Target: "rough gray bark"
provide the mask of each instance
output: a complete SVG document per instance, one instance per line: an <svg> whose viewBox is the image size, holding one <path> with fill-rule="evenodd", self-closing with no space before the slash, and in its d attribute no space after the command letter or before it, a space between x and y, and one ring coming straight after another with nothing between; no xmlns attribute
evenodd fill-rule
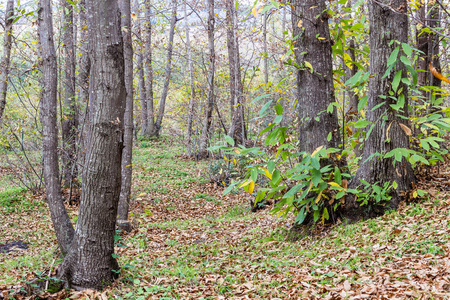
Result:
<svg viewBox="0 0 450 300"><path fill-rule="evenodd" d="M187 8L187 4L185 0L184 5L185 30L186 36L186 48L188 64L189 74L190 90L190 94L189 107L187 121L187 126L185 142L186 146L186 154L189 158L193 155L192 150L192 126L194 115L195 93L195 85L193 67L192 53L191 49L190 38L190 31L188 19Z"/></svg>
<svg viewBox="0 0 450 300"><path fill-rule="evenodd" d="M357 94L350 90L349 92L348 90L349 96L349 112L350 110L354 111L357 111L359 99ZM352 61L355 62L356 60L355 42L354 39L351 39L349 45L348 53ZM349 70L349 78L353 77L358 71L358 69L357 65L353 64L352 69Z"/></svg>
<svg viewBox="0 0 450 300"><path fill-rule="evenodd" d="M367 119L375 124L374 128L366 140L363 153L363 162L349 186L356 187L360 184L360 178L372 184L382 186L386 182L395 182L399 185L397 189L392 189L390 193L392 198L386 206L379 207L372 205L371 211L367 211L367 207L361 207L354 197L347 197L344 215L351 221L358 220L364 217L370 217L382 212L386 209L397 209L402 193L410 190L414 176L411 166L405 159L400 163L393 164L393 158L375 158L368 160L371 155L375 153L385 154L390 151L397 148L408 148L409 138L400 125L408 126L408 96L407 86L400 82L399 89L405 97L405 104L398 112L389 106L397 102L388 97L392 87L391 83L395 74L401 70L402 74L406 75L406 69L403 63L399 62L395 65L389 75L383 78L387 68L388 59L397 45L390 41L408 42L408 35L407 0L402 0L369 1L370 41L370 71L371 75L369 85ZM372 111L375 106L387 101L380 107ZM405 54L401 50L399 56ZM380 98L387 95L386 99ZM399 96L397 91L395 95Z"/></svg>
<svg viewBox="0 0 450 300"><path fill-rule="evenodd" d="M146 37L147 37L145 49L145 53L146 79L146 86L147 104L146 104L148 112L147 120L148 124L147 131L142 132L144 136L150 136L154 129L155 121L153 91L153 78L152 55L152 35L151 12L151 0L146 0L145 4L146 26Z"/></svg>
<svg viewBox="0 0 450 300"><path fill-rule="evenodd" d="M74 23L73 10L73 6L65 0L61 0L60 4L63 12L63 46L65 66L64 67L64 76L65 74L64 85L63 118L62 123L63 151L62 150L63 171L64 185L67 187L71 186L73 182L77 178L76 155L76 144L78 129L78 111L75 96L75 56L74 33L73 27Z"/></svg>
<svg viewBox="0 0 450 300"><path fill-rule="evenodd" d="M214 106L214 85L215 63L215 56L214 33L215 20L214 7L214 0L208 0L207 4L208 6L208 34L209 56L209 64L207 81L208 83L208 88L207 101L206 105L201 137L200 138L199 152L198 156L204 158L202 157L207 157L207 149L211 126L212 120L212 114Z"/></svg>
<svg viewBox="0 0 450 300"><path fill-rule="evenodd" d="M265 88L268 89L269 78L268 59L268 55L267 36L267 28L268 12L265 12L263 18L263 50L264 74L264 78Z"/></svg>
<svg viewBox="0 0 450 300"><path fill-rule="evenodd" d="M120 14L117 0L86 0L87 8L89 35L89 49L91 57L90 95L91 115L90 131L86 157L86 165L83 171L83 185L77 225L74 238L69 252L58 269L58 277L66 282L66 287L70 287L78 290L91 288L100 289L109 284L116 278L119 267L114 255L114 237L121 182L121 163L123 143L123 132L124 114L126 103L126 91L124 79L124 61Z"/></svg>
<svg viewBox="0 0 450 300"><path fill-rule="evenodd" d="M79 69L78 74L78 89L77 102L79 106L82 103L85 108L84 112L79 114L80 124L79 146L80 150L79 160L81 165L84 165L84 157L87 138L87 130L89 119L89 80L90 66L91 64L88 52L88 34L86 14L86 0L80 0L79 5L80 5L79 18L79 51L81 55L78 64Z"/></svg>
<svg viewBox="0 0 450 300"><path fill-rule="evenodd" d="M416 37L416 45L417 49L422 51L418 53L417 68L424 71L428 70L429 57L428 52L429 34L425 32L421 32L423 31L418 29ZM426 23L426 4L424 3L420 5L418 13L418 17L420 21L422 29ZM418 86L426 86L428 81L429 73L427 72L418 72ZM423 91L422 94L425 98L428 98L426 91Z"/></svg>
<svg viewBox="0 0 450 300"><path fill-rule="evenodd" d="M5 27L3 49L3 53L2 58L0 64L0 126L3 119L3 114L5 109L8 84L8 80L10 65L10 60L12 45L12 40L14 8L14 0L8 0L6 7L5 18Z"/></svg>
<svg viewBox="0 0 450 300"><path fill-rule="evenodd" d="M328 105L335 101L332 68L332 50L328 24L329 15L326 10L325 2L293 0L295 10L292 15L293 36L297 37L295 51L296 62L298 66L297 77L297 108L299 119L299 139L300 151L312 152L318 147L323 146L337 148L339 144L339 127L336 109L331 113L326 112ZM331 132L330 142L326 139ZM307 62L313 67L309 68Z"/></svg>
<svg viewBox="0 0 450 300"><path fill-rule="evenodd" d="M74 230L64 205L59 178L58 151L57 102L57 69L56 52L54 47L51 0L40 0L38 14L38 31L40 51L41 58L42 84L40 107L40 117L43 129L42 139L43 149L43 170L46 194L50 212L56 235L63 256L68 253L74 234Z"/></svg>
<svg viewBox="0 0 450 300"><path fill-rule="evenodd" d="M246 139L244 125L243 95L243 87L241 79L241 72L239 48L238 29L238 23L237 12L235 8L235 4L233 0L227 0L226 3L227 13L226 17L227 27L227 42L229 62L230 80L230 101L231 123L230 128L228 131L228 135L234 139L236 145L243 145Z"/></svg>
<svg viewBox="0 0 450 300"><path fill-rule="evenodd" d="M172 7L170 28L168 45L167 52L167 59L165 73L165 79L161 96L159 104L158 115L154 125L153 131L151 132L151 136L159 136L161 128L161 126L165 111L165 107L166 101L168 94L171 76L172 67L173 45L175 32L175 28L177 20L177 0L172 0Z"/></svg>
<svg viewBox="0 0 450 300"><path fill-rule="evenodd" d="M428 49L428 61L432 63L433 67L435 67L438 72L441 72L440 53L439 47L440 39L439 35L433 32L429 34ZM428 26L435 29L440 27L440 6L438 2L442 0L429 1L429 15ZM435 77L430 72L428 72L430 85L440 88L442 83L439 79Z"/></svg>
<svg viewBox="0 0 450 300"><path fill-rule="evenodd" d="M124 72L126 91L127 91L125 112L124 117L124 147L122 155L122 177L120 197L118 209L118 214L117 223L120 230L131 231L131 225L128 219L130 197L131 193L132 175L132 159L133 137L133 57L133 53L131 29L131 5L130 0L119 0L119 7L121 11L121 23L123 39L125 74Z"/></svg>

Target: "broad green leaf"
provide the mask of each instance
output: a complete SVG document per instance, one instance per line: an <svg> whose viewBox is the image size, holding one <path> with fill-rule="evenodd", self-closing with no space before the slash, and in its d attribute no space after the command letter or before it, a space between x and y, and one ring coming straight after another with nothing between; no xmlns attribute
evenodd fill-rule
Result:
<svg viewBox="0 0 450 300"><path fill-rule="evenodd" d="M389 67L393 65L397 60L398 55L400 48L398 45L393 51L390 56L387 63L387 67Z"/></svg>

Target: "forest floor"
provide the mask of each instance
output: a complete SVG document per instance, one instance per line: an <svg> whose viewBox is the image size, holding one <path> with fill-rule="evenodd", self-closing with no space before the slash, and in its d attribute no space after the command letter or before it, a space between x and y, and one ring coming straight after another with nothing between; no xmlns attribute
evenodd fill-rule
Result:
<svg viewBox="0 0 450 300"><path fill-rule="evenodd" d="M415 203L403 204L399 210L374 219L346 226L338 225L296 243L285 241L293 219L280 219L265 210L251 214L248 196L244 194L230 194L222 197L223 189L209 182L208 162L196 162L182 158L182 148L169 140L150 142L139 142L134 153L134 173L131 216L134 226L132 233L117 235L116 252L122 269L120 279L112 286L100 293L90 290L82 292L64 291L55 294L43 293L41 299L291 299L450 299L450 198L447 191L450 184L450 169L441 167L440 174L434 173L422 178L421 188L429 191L429 197ZM61 260L58 255L57 246L47 208L42 196L30 194L4 180L0 184L0 244L21 241L28 244L28 250L18 246L6 253L0 253L0 299L7 299L7 295L20 299L35 299L35 296L12 296L11 290L18 291L34 278L51 276ZM73 221L77 218L76 207L68 207ZM8 172L7 167L1 166L0 171L2 179Z"/></svg>

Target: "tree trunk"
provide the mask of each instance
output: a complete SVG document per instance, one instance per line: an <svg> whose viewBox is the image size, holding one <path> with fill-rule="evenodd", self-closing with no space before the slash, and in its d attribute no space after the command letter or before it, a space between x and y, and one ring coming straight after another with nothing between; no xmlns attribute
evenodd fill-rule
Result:
<svg viewBox="0 0 450 300"><path fill-rule="evenodd" d="M78 115L75 97L75 56L74 35L73 24L74 26L73 10L73 6L65 0L61 0L61 4L63 12L63 45L65 66L64 69L65 76L64 83L64 92L62 129L63 143L62 159L63 163L63 171L64 185L67 187L71 186L73 182L77 178L76 155L76 144L78 129Z"/></svg>
<svg viewBox="0 0 450 300"><path fill-rule="evenodd" d="M190 32L187 11L187 4L185 0L184 5L185 30L186 36L186 48L188 64L189 73L190 89L190 95L189 108L187 122L187 127L185 143L186 145L186 154L189 158L193 155L192 150L192 126L194 115L195 93L195 85L193 67L192 53L191 49L190 38Z"/></svg>
<svg viewBox="0 0 450 300"><path fill-rule="evenodd" d="M3 56L0 63L0 125L1 125L6 104L6 100L8 84L8 79L10 67L10 60L12 45L12 36L14 9L14 0L8 0L6 7L5 18L5 28L4 37L3 52Z"/></svg>
<svg viewBox="0 0 450 300"><path fill-rule="evenodd" d="M231 124L228 135L234 139L236 145L243 145L246 139L244 127L244 112L242 102L243 104L243 87L241 77L238 32L238 23L237 12L235 8L235 4L233 0L226 0L227 14L227 33L228 41L227 41L229 61L230 77L230 94L231 98L230 102L231 110Z"/></svg>
<svg viewBox="0 0 450 300"><path fill-rule="evenodd" d="M207 100L204 119L202 131L199 148L199 157L207 157L207 150L208 142L210 135L211 126L212 120L212 114L214 106L214 84L215 62L215 56L214 33L215 18L214 9L214 0L208 0L208 34L209 56L208 82L208 91Z"/></svg>
<svg viewBox="0 0 450 300"><path fill-rule="evenodd" d="M137 39L139 40L139 44L136 51L136 57L137 55L136 61L138 72L138 85L140 98L141 108L141 134L145 136L148 132L148 120L147 99L145 81L144 55L144 47L141 46L142 39L141 28L140 11L138 7L137 9L138 20L136 22L136 31Z"/></svg>
<svg viewBox="0 0 450 300"><path fill-rule="evenodd" d="M418 17L421 23L417 24L418 29L416 36L416 46L419 51L417 63L417 69L425 71L423 72L418 72L417 76L418 78L418 85L421 87L426 86L428 81L429 72L425 72L428 70L428 65L429 59L428 50L429 34L421 30L426 25L426 3L421 4L418 11ZM427 92L422 90L422 94L425 99L427 99Z"/></svg>
<svg viewBox="0 0 450 300"><path fill-rule="evenodd" d="M332 113L326 112L329 104L335 102L332 66L332 47L328 24L329 15L326 10L326 3L324 2L294 0L295 11L292 16L293 36L297 38L294 51L298 67L297 76L297 110L300 121L299 130L299 139L300 151L305 151L311 153L318 147L323 146L337 148L339 144L339 127L336 108ZM331 134L331 138L328 142L328 134Z"/></svg>
<svg viewBox="0 0 450 300"><path fill-rule="evenodd" d="M165 72L165 79L159 105L158 116L154 125L153 133L152 131L151 136L159 136L161 128L162 121L164 116L166 100L168 95L170 81L172 68L173 45L175 32L175 28L177 20L177 0L172 0L172 11L169 38L167 53L167 60Z"/></svg>
<svg viewBox="0 0 450 300"><path fill-rule="evenodd" d="M388 59L398 44L390 41L407 43L408 35L407 0L401 0L369 1L370 43L370 75L369 85L367 119L374 124L374 128L366 140L363 153L363 162L349 186L354 188L360 185L360 179L364 180L373 185L383 186L387 182L391 183L395 181L399 187L390 191L391 200L384 206L371 205L362 207L354 197L347 197L344 214L351 222L362 218L375 216L387 209L397 209L402 193L410 190L414 177L411 166L404 157L401 163L393 164L393 158L386 158L378 157L368 160L370 156L376 153L383 155L396 148L408 148L409 138L400 125L408 126L408 96L407 86L400 82L398 88L394 94L396 98L404 97L404 105L397 111L391 107L399 102L389 97L389 92L393 90L392 83L394 76L397 72L402 71L402 75L406 77L406 69L403 63L397 62L387 77L383 77L387 69ZM373 107L382 105L374 111ZM399 57L405 54L400 51ZM396 8L397 11L393 11L392 7Z"/></svg>
<svg viewBox="0 0 450 300"><path fill-rule="evenodd" d="M89 82L90 66L91 64L88 51L88 34L86 14L86 0L80 0L79 25L80 52L81 56L78 64L79 68L78 79L78 85L79 87L77 99L78 106L82 103L85 108L83 113L80 113L80 130L79 141L80 154L78 158L81 166L82 164L84 167L84 161L87 139L88 139L87 132L89 121Z"/></svg>
<svg viewBox="0 0 450 300"><path fill-rule="evenodd" d="M127 231L131 231L131 225L128 221L129 204L130 200L132 179L132 159L133 137L133 52L131 30L131 7L130 0L119 0L119 5L121 12L121 23L123 39L125 73L124 75L127 94L126 99L126 105L124 117L124 147L122 155L122 177L120 199L118 209L118 228Z"/></svg>
<svg viewBox="0 0 450 300"><path fill-rule="evenodd" d="M145 4L146 10L145 14L146 16L146 27L147 39L145 49L145 65L147 69L146 74L146 83L147 107L148 113L147 120L148 124L147 131L143 131L143 135L147 137L151 135L154 130L155 118L154 111L153 88L153 78L152 55L152 35L151 12L151 0L146 0Z"/></svg>
<svg viewBox="0 0 450 300"><path fill-rule="evenodd" d="M438 72L441 72L440 55L439 45L440 43L440 36L433 32L429 34L428 49L428 61L432 63L433 67L435 67ZM434 29L440 28L440 6L438 2L442 0L435 0L433 1L429 1L429 17L428 26ZM430 85L440 88L442 83L441 84L441 80L435 77L429 71L428 73ZM431 110L434 111L439 110L433 105L436 103L430 103L432 107Z"/></svg>
<svg viewBox="0 0 450 300"><path fill-rule="evenodd" d="M124 79L124 66L123 43L121 29L120 13L117 0L87 0L89 43L91 58L90 97L92 121L90 125L90 132L86 157L86 166L83 171L83 186L78 220L74 238L69 252L64 259L58 270L58 277L66 282L66 287L77 289L101 289L112 282L116 278L119 267L114 255L114 237L121 182L121 163L123 143L123 134L124 112L126 104L126 89Z"/></svg>
<svg viewBox="0 0 450 300"><path fill-rule="evenodd" d="M42 0L39 2L38 19L38 29L40 52L42 62L41 66L42 76L42 86L40 106L40 117L43 129L42 137L43 149L43 158L45 189L50 212L56 235L63 256L68 253L74 234L74 230L69 217L65 208L59 179L58 150L57 103L57 69L56 52L54 47L51 0Z"/></svg>

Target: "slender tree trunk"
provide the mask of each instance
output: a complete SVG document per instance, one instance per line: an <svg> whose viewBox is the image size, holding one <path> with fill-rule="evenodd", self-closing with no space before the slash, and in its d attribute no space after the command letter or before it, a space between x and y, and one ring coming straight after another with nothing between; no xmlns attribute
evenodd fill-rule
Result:
<svg viewBox="0 0 450 300"><path fill-rule="evenodd" d="M74 35L73 24L74 26L73 10L73 6L65 0L61 0L61 4L63 12L63 27L64 59L65 63L64 70L65 75L64 84L63 118L62 123L63 149L62 153L64 186L69 187L77 177L76 156L76 143L78 131L78 111L75 96L75 56Z"/></svg>
<svg viewBox="0 0 450 300"><path fill-rule="evenodd" d="M124 78L124 66L123 43L121 28L120 13L117 0L87 0L87 5L89 36L89 46L91 57L90 98L92 121L90 125L90 135L86 157L86 166L83 171L83 186L78 220L74 238L69 252L64 259L58 270L58 277L65 281L67 287L78 289L101 289L112 282L117 276L119 267L114 255L114 237L121 182L121 163L123 143L123 134L124 114L126 103L126 90Z"/></svg>
<svg viewBox="0 0 450 300"><path fill-rule="evenodd" d="M45 189L52 221L55 229L56 235L63 256L68 253L74 234L74 230L64 205L59 178L58 151L57 102L57 69L56 52L54 47L51 0L40 0L39 4L38 19L38 29L40 52L41 57L42 85L40 108L40 116L43 129L42 141L43 145L43 158Z"/></svg>
<svg viewBox="0 0 450 300"><path fill-rule="evenodd" d="M199 153L199 157L207 157L207 152L208 140L210 136L211 125L212 121L212 114L214 106L214 84L215 62L215 56L214 33L215 18L214 9L214 0L208 0L208 33L209 55L208 84L208 91L207 100L204 119L203 124L202 132L200 140Z"/></svg>
<svg viewBox="0 0 450 300"><path fill-rule="evenodd" d="M186 46L188 65L189 73L190 91L190 95L189 108L187 122L187 128L185 144L186 144L186 154L189 158L193 155L192 150L192 125L194 116L195 94L195 83L194 78L193 63L191 47L190 40L190 31L187 10L187 5L185 0L184 5L185 30L186 36Z"/></svg>
<svg viewBox="0 0 450 300"><path fill-rule="evenodd" d="M154 110L153 87L153 78L152 55L152 42L151 5L151 0L145 0L146 13L145 11L146 19L146 33L147 39L145 49L145 65L147 69L146 74L146 82L147 108L148 112L147 121L148 124L147 131L142 132L144 136L150 136L154 130L155 118Z"/></svg>
<svg viewBox="0 0 450 300"><path fill-rule="evenodd" d="M421 30L427 25L426 20L426 4L422 3L419 8L418 13L418 17L421 21L417 25L418 28L416 38L416 48L421 51L418 54L417 67L419 70L423 70L425 72L418 72L417 76L418 78L418 85L422 87L427 85L429 73L427 72L428 68L429 59L428 50L429 34ZM422 90L422 94L425 99L427 99L427 92Z"/></svg>
<svg viewBox="0 0 450 300"><path fill-rule="evenodd" d="M136 61L138 72L138 85L140 98L141 108L141 134L145 136L148 132L148 120L147 99L145 81L144 55L144 47L138 45L136 52L136 57L137 55ZM137 8L138 19L136 22L136 31L137 37L140 43L142 40L141 27L140 12L139 8Z"/></svg>
<svg viewBox="0 0 450 300"><path fill-rule="evenodd" d="M88 138L87 131L89 120L89 77L91 64L88 51L88 34L86 14L86 0L80 0L79 24L80 54L81 54L78 65L79 66L78 81L79 91L78 89L77 101L78 105L83 104L85 110L80 115L80 128L79 143L80 153L79 157L80 164L84 166L84 160L86 149L86 143Z"/></svg>
<svg viewBox="0 0 450 300"><path fill-rule="evenodd" d="M170 26L169 39L167 53L167 60L165 72L165 79L159 105L158 116L154 125L153 133L152 131L151 136L159 136L161 128L161 126L165 111L165 107L166 101L168 94L170 82L172 67L173 45L175 32L175 28L177 20L177 0L172 0L172 11L171 22Z"/></svg>
<svg viewBox="0 0 450 300"><path fill-rule="evenodd" d="M5 18L5 30L4 34L3 55L0 64L0 125L1 125L6 104L6 100L8 84L8 79L10 67L10 60L12 45L12 40L14 8L14 0L8 0L6 7Z"/></svg>
<svg viewBox="0 0 450 300"><path fill-rule="evenodd" d="M326 10L325 2L294 0L295 11L292 16L293 36L297 37L295 51L295 55L298 67L297 74L297 109L299 117L299 139L300 151L313 152L316 148L323 146L337 148L339 144L339 127L336 109L331 113L326 112L329 104L335 101L332 68L332 50L328 24L329 15ZM330 133L332 138L327 140ZM312 67L308 66L307 61Z"/></svg>
<svg viewBox="0 0 450 300"><path fill-rule="evenodd" d="M438 72L441 72L440 53L439 46L440 42L440 38L438 34L433 32L429 34L428 49L428 61L432 63L433 67L435 67ZM438 2L442 0L434 0L429 2L429 17L428 26L432 28L436 29L440 27L440 6ZM429 81L431 85L439 88L441 87L441 80L435 77L429 71L428 75L429 77ZM438 109L434 107L434 103L430 103L433 111Z"/></svg>
<svg viewBox="0 0 450 300"><path fill-rule="evenodd" d="M384 77L387 67L388 59L398 45L390 41L407 43L408 35L407 0L401 0L369 1L370 43L370 78L369 85L367 119L375 125L366 140L363 153L362 163L349 187L356 187L360 185L360 179L364 180L374 185L382 186L387 182L391 183L395 181L399 187L390 191L392 197L387 206L377 207L374 203L371 207L371 211L366 211L367 207L361 207L354 197L346 197L345 216L351 221L358 220L364 217L371 217L383 212L387 209L396 209L400 202L402 193L410 190L414 175L410 164L403 158L402 162L393 164L393 158L382 158L378 157L368 160L370 156L377 152L383 155L394 149L401 148L408 148L410 138L400 125L408 126L408 96L407 86L400 82L398 88L394 93L395 97L404 98L404 105L398 111L393 109L391 105L398 104L398 100L394 100L389 97L389 93L393 90L392 83L395 74L400 71L404 77L406 73L406 69L403 63L397 62L388 76ZM393 11L392 7L396 7L399 11ZM405 54L400 51L399 57ZM374 110L375 105L380 107ZM386 37L386 32L390 33Z"/></svg>
<svg viewBox="0 0 450 300"><path fill-rule="evenodd" d="M264 74L264 78L265 88L267 91L268 87L269 79L268 58L268 54L267 37L267 28L268 12L265 12L263 18L263 50Z"/></svg>
<svg viewBox="0 0 450 300"><path fill-rule="evenodd" d="M243 95L243 86L241 78L238 30L238 17L234 2L233 0L227 0L226 4L227 6L227 24L228 28L227 32L229 41L228 44L229 66L230 72L230 89L232 113L231 118L231 124L228 135L234 139L236 145L243 145L246 139L244 124Z"/></svg>
<svg viewBox="0 0 450 300"><path fill-rule="evenodd" d="M130 200L132 179L132 159L133 137L133 52L131 30L131 5L130 0L118 0L121 13L121 23L123 40L125 71L125 84L127 93L126 100L126 105L124 117L124 147L122 155L122 177L120 199L118 209L118 216L117 223L120 230L131 231L131 225L128 221L129 204Z"/></svg>

